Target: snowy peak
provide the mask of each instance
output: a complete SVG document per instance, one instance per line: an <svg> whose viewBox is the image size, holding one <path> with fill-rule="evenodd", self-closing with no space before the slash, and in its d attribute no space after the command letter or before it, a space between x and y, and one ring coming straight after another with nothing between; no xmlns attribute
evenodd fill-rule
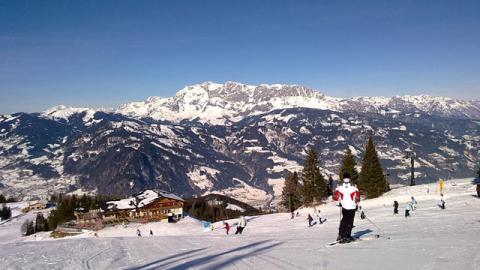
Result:
<svg viewBox="0 0 480 270"><path fill-rule="evenodd" d="M63 105L60 105L49 108L42 113L43 116L45 116L53 118L67 119L72 115L78 113L79 113L90 110L89 108L79 108L71 107Z"/></svg>
<svg viewBox="0 0 480 270"><path fill-rule="evenodd" d="M144 102L135 102L122 105L117 112L131 116L144 117L177 121L186 120L197 120L214 124L220 124L238 121L249 115L254 115L267 112L276 109L303 107L338 110L338 103L341 99L327 97L318 91L297 85L272 84L250 85L230 81L223 84L208 82L187 86L179 91L174 97L169 98L151 97Z"/></svg>
<svg viewBox="0 0 480 270"><path fill-rule="evenodd" d="M227 102L259 102L271 99L271 98L288 97L302 97L306 98L319 97L325 96L318 91L298 85L273 84L248 85L236 82L229 81L223 84L207 82L186 87L179 91L176 96L177 99L199 95L203 97L219 98Z"/></svg>

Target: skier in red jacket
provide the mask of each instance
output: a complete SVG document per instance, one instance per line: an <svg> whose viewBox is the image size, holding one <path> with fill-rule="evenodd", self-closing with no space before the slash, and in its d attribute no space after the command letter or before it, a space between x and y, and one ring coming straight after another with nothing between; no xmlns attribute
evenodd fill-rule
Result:
<svg viewBox="0 0 480 270"><path fill-rule="evenodd" d="M225 227L227 236L229 234L230 226L228 222L225 222Z"/></svg>
<svg viewBox="0 0 480 270"><path fill-rule="evenodd" d="M340 223L339 234L336 240L341 243L345 243L355 240L351 235L352 228L353 228L355 213L357 209L360 198L360 193L358 189L350 184L350 174L346 171L343 175L343 184L337 187L334 194L333 199L338 202L342 209L342 218Z"/></svg>

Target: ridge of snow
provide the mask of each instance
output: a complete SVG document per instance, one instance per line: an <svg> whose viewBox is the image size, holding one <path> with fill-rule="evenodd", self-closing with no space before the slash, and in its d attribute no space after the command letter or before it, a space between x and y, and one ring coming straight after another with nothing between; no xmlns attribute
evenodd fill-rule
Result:
<svg viewBox="0 0 480 270"><path fill-rule="evenodd" d="M83 121L88 122L92 119L93 119L94 115L97 111L89 108L83 107L72 107L63 105L60 105L49 108L40 114L45 117L59 119L63 119L68 120L72 115L85 112L86 113L83 119Z"/></svg>

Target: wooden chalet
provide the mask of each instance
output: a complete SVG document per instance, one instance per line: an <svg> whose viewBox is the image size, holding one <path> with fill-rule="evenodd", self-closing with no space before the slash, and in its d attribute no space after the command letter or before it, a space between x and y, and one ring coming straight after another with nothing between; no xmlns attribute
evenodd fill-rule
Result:
<svg viewBox="0 0 480 270"><path fill-rule="evenodd" d="M34 210L41 210L47 208L47 203L38 201L30 204L28 205L29 209Z"/></svg>
<svg viewBox="0 0 480 270"><path fill-rule="evenodd" d="M76 218L76 227L81 229L82 228L92 228L99 229L103 227L103 216L101 210L102 209L92 209L86 212L83 208L79 208L74 210L74 214Z"/></svg>
<svg viewBox="0 0 480 270"><path fill-rule="evenodd" d="M177 195L161 191L147 190L132 197L116 201L110 201L102 205L100 209L94 209L87 211L83 209L76 209L74 213L76 218L75 227L79 229L85 228L94 229L99 229L108 224L116 224L124 222L150 222L157 221L172 222L180 220L183 216L183 210L184 200Z"/></svg>
<svg viewBox="0 0 480 270"><path fill-rule="evenodd" d="M107 202L107 206L103 213L103 217L104 223L116 223L124 221L149 222L156 221L176 221L183 218L183 210L184 200L178 196L167 192L150 190L147 190L133 197L116 201Z"/></svg>

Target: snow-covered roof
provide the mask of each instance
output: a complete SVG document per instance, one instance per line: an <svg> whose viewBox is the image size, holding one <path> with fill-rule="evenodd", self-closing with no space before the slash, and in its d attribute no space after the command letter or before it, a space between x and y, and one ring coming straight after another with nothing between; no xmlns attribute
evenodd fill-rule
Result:
<svg viewBox="0 0 480 270"><path fill-rule="evenodd" d="M138 207L143 207L148 205L158 198L167 198L184 202L182 198L174 194L163 191L146 190L141 193L133 197L128 198L115 201L111 201L107 202L108 209L112 209L114 208L122 210L131 209L135 209L135 205L138 199Z"/></svg>

